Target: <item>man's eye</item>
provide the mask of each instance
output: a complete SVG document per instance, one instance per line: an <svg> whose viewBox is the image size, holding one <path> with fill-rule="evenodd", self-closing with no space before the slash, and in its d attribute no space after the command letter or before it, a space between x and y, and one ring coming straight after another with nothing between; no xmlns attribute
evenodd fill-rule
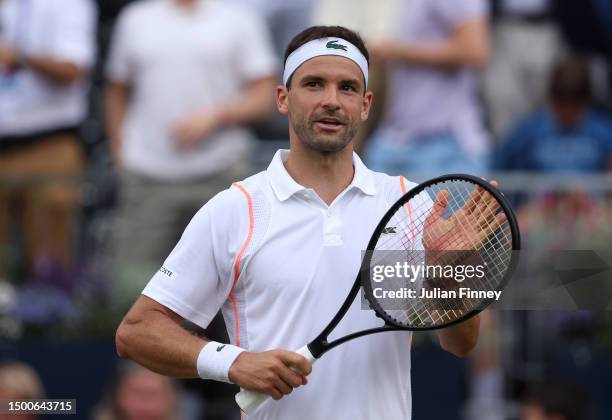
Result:
<svg viewBox="0 0 612 420"><path fill-rule="evenodd" d="M343 85L342 89L346 91L355 91L355 90L354 86L350 85Z"/></svg>
<svg viewBox="0 0 612 420"><path fill-rule="evenodd" d="M306 85L308 87L319 87L320 85L320 83L316 81L309 81L311 82L307 82Z"/></svg>

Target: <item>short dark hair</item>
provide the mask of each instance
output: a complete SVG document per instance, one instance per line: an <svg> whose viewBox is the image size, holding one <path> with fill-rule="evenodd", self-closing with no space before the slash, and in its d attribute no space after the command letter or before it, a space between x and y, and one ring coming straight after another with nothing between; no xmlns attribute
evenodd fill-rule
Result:
<svg viewBox="0 0 612 420"><path fill-rule="evenodd" d="M592 95L592 91L589 67L588 62L581 57L574 56L572 57L566 57L557 62L553 68L549 83L549 99L554 102L563 104L582 105L588 103L591 99Z"/></svg>
<svg viewBox="0 0 612 420"><path fill-rule="evenodd" d="M285 63L290 54L303 45L311 41L322 38L334 37L341 38L349 42L359 49L359 50L365 57L369 66L369 53L364 41L358 33L342 26L312 26L297 34L289 43L285 51L284 58ZM287 80L287 87L290 87L292 76Z"/></svg>

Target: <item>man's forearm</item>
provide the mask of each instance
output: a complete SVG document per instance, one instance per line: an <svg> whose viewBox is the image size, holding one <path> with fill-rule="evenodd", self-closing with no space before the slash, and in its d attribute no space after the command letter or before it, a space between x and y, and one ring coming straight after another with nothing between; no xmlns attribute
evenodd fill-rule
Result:
<svg viewBox="0 0 612 420"><path fill-rule="evenodd" d="M440 344L443 349L460 357L464 357L476 346L479 333L480 320L479 315L477 315L469 319L458 324L438 330L437 333Z"/></svg>
<svg viewBox="0 0 612 420"><path fill-rule="evenodd" d="M56 83L65 84L73 83L84 76L85 70L81 68L77 65L71 62L58 60L42 56L28 55L17 55L19 64L28 68Z"/></svg>
<svg viewBox="0 0 612 420"><path fill-rule="evenodd" d="M185 378L198 378L197 358L201 350L208 341L193 335L187 331L178 323L163 313L153 311L144 319L136 319L131 317L129 312L117 331L116 340L117 351L120 357L131 359L153 371L166 375Z"/></svg>
<svg viewBox="0 0 612 420"><path fill-rule="evenodd" d="M105 99L104 103L105 125L106 130L110 143L110 148L112 159L116 165L120 165L121 130L127 110L129 98L129 86L111 82L105 89Z"/></svg>
<svg viewBox="0 0 612 420"><path fill-rule="evenodd" d="M238 125L260 121L268 117L272 114L274 105L274 94L275 80L272 78L260 80L251 84L239 97L227 104L221 106L218 113L219 125L222 127L234 125Z"/></svg>
<svg viewBox="0 0 612 420"><path fill-rule="evenodd" d="M399 44L393 54L395 60L413 64L446 68L469 67L481 67L487 64L489 56L488 25L483 21L473 21L462 25L450 39L434 43L415 43Z"/></svg>

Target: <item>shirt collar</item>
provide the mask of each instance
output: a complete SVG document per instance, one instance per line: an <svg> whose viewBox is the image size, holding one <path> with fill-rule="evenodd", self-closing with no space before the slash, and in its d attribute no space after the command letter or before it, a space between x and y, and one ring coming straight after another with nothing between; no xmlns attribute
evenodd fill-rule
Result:
<svg viewBox="0 0 612 420"><path fill-rule="evenodd" d="M287 160L290 150L282 149L277 151L267 169L267 173L273 190L276 196L279 201L284 201L288 199L294 194L307 188L299 184L290 176L283 163ZM353 163L355 171L353 179L347 190L353 189L353 187L357 188L367 195L374 195L377 193L372 171L365 166L357 154L353 152Z"/></svg>

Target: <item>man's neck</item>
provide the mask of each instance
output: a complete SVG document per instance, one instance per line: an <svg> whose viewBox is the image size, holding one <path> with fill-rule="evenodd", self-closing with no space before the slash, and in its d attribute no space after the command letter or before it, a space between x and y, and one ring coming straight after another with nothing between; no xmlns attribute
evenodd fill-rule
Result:
<svg viewBox="0 0 612 420"><path fill-rule="evenodd" d="M195 7L199 0L174 0L175 4L180 8L189 9L193 9L191 8Z"/></svg>
<svg viewBox="0 0 612 420"><path fill-rule="evenodd" d="M338 152L330 153L324 153L303 147L302 145L292 141L289 156L284 164L286 169L289 174L296 182L305 187L313 189L326 204L330 205L333 201L352 181L354 176L353 155L353 150L352 143L342 150Z"/></svg>

